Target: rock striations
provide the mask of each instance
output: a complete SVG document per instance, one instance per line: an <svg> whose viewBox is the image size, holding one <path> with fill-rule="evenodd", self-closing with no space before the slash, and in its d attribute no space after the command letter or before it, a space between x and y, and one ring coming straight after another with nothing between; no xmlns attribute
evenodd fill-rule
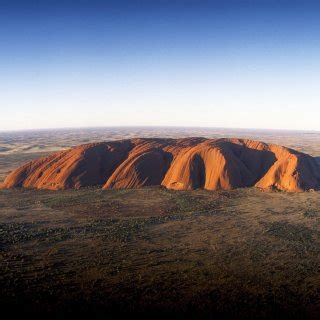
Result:
<svg viewBox="0 0 320 320"><path fill-rule="evenodd" d="M254 186L264 189L275 189L295 192L320 188L320 169L315 159L308 155L280 146L256 141L240 139L212 139L198 138L176 139L151 139L147 138L95 143L83 145L67 150L55 153L47 157L32 161L13 171L4 181L2 188L20 187L55 190L100 185L104 188L137 188L145 186L160 185L170 189L183 190L190 190L200 188L210 190L227 190L237 188Z"/></svg>

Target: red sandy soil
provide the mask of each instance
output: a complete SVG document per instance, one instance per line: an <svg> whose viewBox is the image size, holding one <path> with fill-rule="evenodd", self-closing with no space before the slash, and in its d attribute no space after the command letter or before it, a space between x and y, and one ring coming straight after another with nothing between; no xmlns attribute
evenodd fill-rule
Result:
<svg viewBox="0 0 320 320"><path fill-rule="evenodd" d="M169 189L184 190L200 189L215 190L228 190L236 188L255 186L262 189L275 189L296 192L313 189L318 189L320 185L320 168L315 159L309 155L281 146L257 141L233 138L223 139L190 138L180 139L158 139L146 138L86 144L70 149L54 153L47 157L34 160L11 172L5 180L1 187L6 188L20 187L56 190L101 185L105 188L136 188L153 185L160 185Z"/></svg>

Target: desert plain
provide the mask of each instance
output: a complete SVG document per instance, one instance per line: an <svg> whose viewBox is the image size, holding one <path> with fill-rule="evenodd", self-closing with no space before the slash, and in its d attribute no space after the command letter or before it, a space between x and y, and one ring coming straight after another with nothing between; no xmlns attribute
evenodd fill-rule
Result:
<svg viewBox="0 0 320 320"><path fill-rule="evenodd" d="M318 318L320 314L320 191L292 193L243 188L227 191L208 191L204 190L180 191L154 187L113 190L89 187L76 190L54 190L14 189L0 190L0 301L2 309L16 313L49 314L58 318L75 313L99 316L136 314L140 316L194 318L232 317L237 318ZM182 138L193 136L212 138L230 137L247 138L283 145L320 158L320 132L301 132L233 129L187 128L144 128L108 128L74 129L4 132L0 132L0 182L15 168L32 159L84 143L141 137Z"/></svg>

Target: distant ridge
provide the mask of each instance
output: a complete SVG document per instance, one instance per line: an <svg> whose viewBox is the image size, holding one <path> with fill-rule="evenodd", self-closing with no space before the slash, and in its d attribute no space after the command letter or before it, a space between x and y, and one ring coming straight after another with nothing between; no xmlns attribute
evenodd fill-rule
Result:
<svg viewBox="0 0 320 320"><path fill-rule="evenodd" d="M137 188L153 185L160 185L169 189L184 190L200 189L215 190L228 190L236 188L255 186L262 189L273 189L296 192L320 188L320 168L315 158L303 153L282 146L250 140L233 138L214 139L196 138L174 139L144 138L87 144L63 151L54 153L44 158L37 159L26 164L10 173L3 183L1 188L12 188L19 187L56 190L101 185L104 189L113 188Z"/></svg>

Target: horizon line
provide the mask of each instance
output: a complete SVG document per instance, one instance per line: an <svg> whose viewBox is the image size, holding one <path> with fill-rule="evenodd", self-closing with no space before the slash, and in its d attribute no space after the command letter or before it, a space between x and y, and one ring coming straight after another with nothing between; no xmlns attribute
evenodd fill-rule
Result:
<svg viewBox="0 0 320 320"><path fill-rule="evenodd" d="M108 126L80 126L60 127L32 128L18 129L14 129L4 130L0 129L0 133L24 132L41 131L51 131L68 130L91 129L125 128L130 129L146 128L153 129L159 128L193 129L207 129L228 130L237 130L260 131L274 131L297 132L319 133L320 130L304 129L299 129L277 128L264 128L242 127L221 127L211 126L213 127L207 126L184 126L178 125L174 126L170 125L169 126L163 125L110 125Z"/></svg>

